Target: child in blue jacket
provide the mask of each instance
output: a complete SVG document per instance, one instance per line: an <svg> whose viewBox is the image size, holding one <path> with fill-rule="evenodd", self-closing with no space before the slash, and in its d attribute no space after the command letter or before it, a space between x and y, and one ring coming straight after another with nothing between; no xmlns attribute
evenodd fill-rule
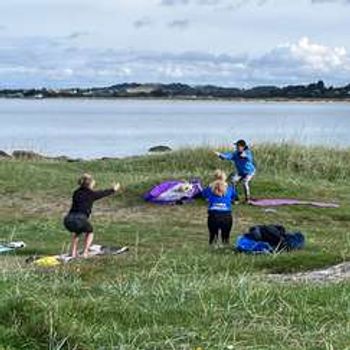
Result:
<svg viewBox="0 0 350 350"><path fill-rule="evenodd" d="M208 217L209 241L210 245L217 242L219 234L220 232L223 245L228 245L230 240L230 235L233 223L232 210L232 204L235 200L236 194L234 187L227 184L226 180L227 178L224 172L216 170L215 175L216 180L208 187L203 192L203 197L208 201Z"/></svg>
<svg viewBox="0 0 350 350"><path fill-rule="evenodd" d="M232 152L224 153L215 152L220 159L232 161L234 163L236 170L236 174L232 176L232 180L235 188L239 182L242 182L245 195L246 202L250 202L250 182L254 176L256 169L252 152L249 148L247 144L244 140L240 140L235 143L237 149Z"/></svg>

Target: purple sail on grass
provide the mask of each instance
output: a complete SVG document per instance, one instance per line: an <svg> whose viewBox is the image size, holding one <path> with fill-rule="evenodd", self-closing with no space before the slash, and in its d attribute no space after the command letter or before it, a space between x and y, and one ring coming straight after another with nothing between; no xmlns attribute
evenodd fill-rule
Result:
<svg viewBox="0 0 350 350"><path fill-rule="evenodd" d="M194 179L189 182L185 181L177 180L171 180L163 182L155 186L149 191L144 195L144 199L149 202L157 204L171 205L178 204L182 204L191 201L197 197L202 193L203 189L200 180Z"/></svg>

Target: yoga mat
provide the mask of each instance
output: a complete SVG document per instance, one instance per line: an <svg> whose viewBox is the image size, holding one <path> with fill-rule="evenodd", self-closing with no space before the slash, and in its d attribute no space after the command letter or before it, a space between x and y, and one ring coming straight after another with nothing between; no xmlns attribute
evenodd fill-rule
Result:
<svg viewBox="0 0 350 350"><path fill-rule="evenodd" d="M263 207L276 207L280 206L297 205L307 205L320 208L339 208L339 205L334 203L329 203L313 201L308 201L295 199L283 198L277 198L275 199L255 199L250 201L250 204L254 206Z"/></svg>

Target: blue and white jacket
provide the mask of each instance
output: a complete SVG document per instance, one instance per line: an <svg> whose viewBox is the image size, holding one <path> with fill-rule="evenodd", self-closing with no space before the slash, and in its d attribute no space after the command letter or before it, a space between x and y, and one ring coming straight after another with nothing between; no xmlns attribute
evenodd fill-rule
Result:
<svg viewBox="0 0 350 350"><path fill-rule="evenodd" d="M228 186L226 193L222 196L219 196L214 193L210 187L208 187L204 190L202 194L204 198L208 201L208 210L209 212L213 211L218 212L231 212L232 210L232 204L236 198L236 193L235 189L231 186Z"/></svg>
<svg viewBox="0 0 350 350"><path fill-rule="evenodd" d="M247 147L243 152L239 152L238 150L231 152L224 153L220 153L219 157L224 160L228 160L233 162L235 165L238 175L241 176L253 175L255 173L256 169L254 162L253 154L251 150Z"/></svg>

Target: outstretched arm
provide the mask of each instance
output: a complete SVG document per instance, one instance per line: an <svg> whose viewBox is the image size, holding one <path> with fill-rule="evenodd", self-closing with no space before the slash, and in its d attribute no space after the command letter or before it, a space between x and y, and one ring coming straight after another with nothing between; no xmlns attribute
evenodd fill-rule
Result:
<svg viewBox="0 0 350 350"><path fill-rule="evenodd" d="M93 200L95 201L111 195L114 194L119 191L120 187L120 185L119 183L115 185L114 184L112 188L104 190L96 191L93 192Z"/></svg>
<svg viewBox="0 0 350 350"><path fill-rule="evenodd" d="M215 152L215 153L220 159L225 160L232 160L232 156L233 156L232 152L221 153L219 152Z"/></svg>
<svg viewBox="0 0 350 350"><path fill-rule="evenodd" d="M202 197L206 199L208 199L210 195L211 190L210 187L205 188L202 192Z"/></svg>

